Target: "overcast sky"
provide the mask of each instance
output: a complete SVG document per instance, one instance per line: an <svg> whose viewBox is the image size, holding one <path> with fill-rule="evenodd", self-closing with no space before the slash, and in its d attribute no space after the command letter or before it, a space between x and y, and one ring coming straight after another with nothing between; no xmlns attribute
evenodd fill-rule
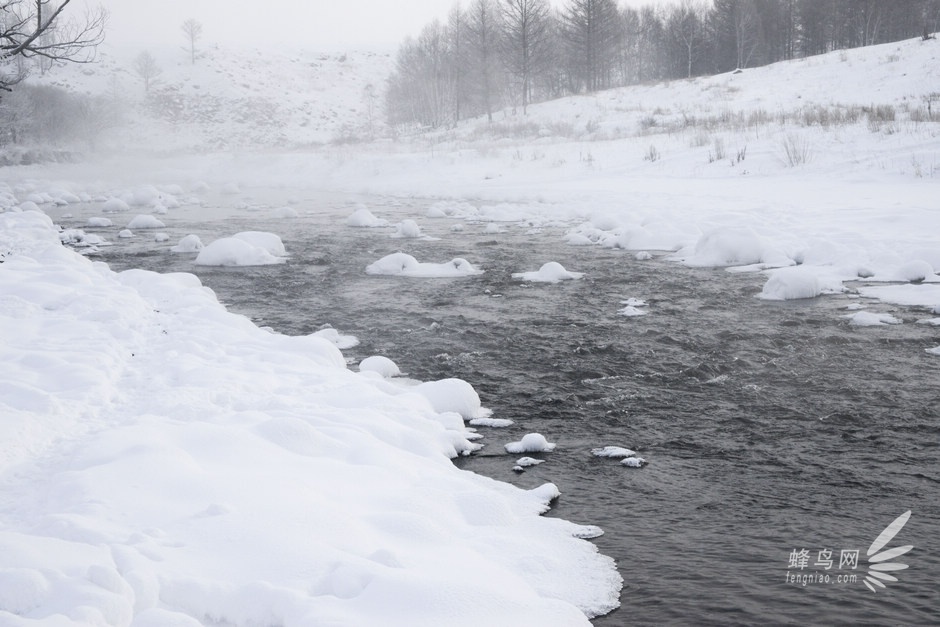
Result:
<svg viewBox="0 0 940 627"><path fill-rule="evenodd" d="M423 26L436 18L444 19L456 0L265 0L258 2L239 0L73 0L73 4L104 5L110 13L109 41L123 45L139 45L144 48L164 43L182 44L180 25L187 19L193 18L203 23L203 43L266 45L283 40L293 47L338 51L347 48L394 48L405 36L417 34ZM624 0L629 5L667 4L676 0ZM552 0L555 5L563 5L565 0ZM80 6L68 11L78 15ZM465 7L469 0L461 0Z"/></svg>

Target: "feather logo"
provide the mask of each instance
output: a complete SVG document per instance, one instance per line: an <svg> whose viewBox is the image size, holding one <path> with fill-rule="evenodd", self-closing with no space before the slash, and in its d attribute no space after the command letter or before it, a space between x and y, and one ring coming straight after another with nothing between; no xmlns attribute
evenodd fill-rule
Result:
<svg viewBox="0 0 940 627"><path fill-rule="evenodd" d="M864 580L865 585L873 592L877 592L876 587L886 588L885 582L897 582L898 578L888 573L907 569L908 565L903 563L891 561L907 553L913 549L913 545L906 545L882 551L885 546L889 544L902 529L908 521L911 515L910 510L900 516L885 528L872 544L867 552L869 567L868 573Z"/></svg>

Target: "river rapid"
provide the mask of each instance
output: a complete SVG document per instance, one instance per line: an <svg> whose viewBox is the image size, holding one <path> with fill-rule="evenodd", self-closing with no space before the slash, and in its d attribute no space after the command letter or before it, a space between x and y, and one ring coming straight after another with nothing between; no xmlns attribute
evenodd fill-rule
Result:
<svg viewBox="0 0 940 627"><path fill-rule="evenodd" d="M459 467L528 488L552 481L563 493L548 515L601 526L605 532L594 544L616 560L625 580L621 609L594 621L596 625L653 624L927 624L937 620L940 573L940 360L923 350L938 344L938 329L913 322L931 315L842 294L782 303L758 300L765 275L687 268L660 255L641 262L629 251L565 245L566 225L504 223L502 233L487 233L483 223L424 218L431 200L323 197L299 201L300 218L285 220L250 206L231 211L222 202L199 209L176 210L167 219L170 243L157 245L149 235L114 242L99 256L116 270L131 268L193 272L231 308L283 334L308 334L328 324L362 342L344 353L353 363L374 354L391 358L411 377L424 380L458 377L472 384L495 417L515 420L511 428L481 428L483 451L454 461ZM169 253L168 247L190 232L207 242L247 229L280 234L291 256L286 264L251 268L194 267L193 256ZM486 271L480 276L454 279L419 279L365 275L367 264L398 250L435 264L461 256ZM891 546L914 545L900 561L911 565L875 594L865 587L868 547L884 528L908 509L914 513ZM391 221L414 218L433 239L391 239L391 229L351 228L344 221L360 200ZM547 461L520 473L502 446L534 431L559 445L554 452L533 456ZM511 273L537 269L549 260L586 275L582 280L532 285L512 278ZM905 325L855 329L843 317L854 302L901 317ZM637 470L591 454L591 449L609 444L635 449L649 464ZM647 316L627 317L617 312L627 298L645 299ZM842 552L859 551L858 565L840 564ZM274 192L256 202L278 206ZM810 561L801 567L797 556L805 549Z"/></svg>

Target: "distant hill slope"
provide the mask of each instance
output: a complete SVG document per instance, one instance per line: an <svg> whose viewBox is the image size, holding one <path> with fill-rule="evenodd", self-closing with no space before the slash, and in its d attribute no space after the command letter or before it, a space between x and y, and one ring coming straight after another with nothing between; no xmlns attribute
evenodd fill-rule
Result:
<svg viewBox="0 0 940 627"><path fill-rule="evenodd" d="M493 123L483 117L464 121L451 129L396 129L395 135L402 143L471 145L495 141L544 143L630 140L689 133L694 148L710 143L715 132L744 131L759 128L836 128L861 122L888 134L915 124L940 121L940 40L912 40L843 51L720 75L627 87L531 105L527 116L508 108L496 113ZM163 71L147 96L133 61L141 51L103 47L97 64L59 67L44 76L31 76L30 82L61 86L84 94L106 96L119 105L122 123L110 129L100 148L141 150L151 152L231 150L243 148L294 149L340 142L361 142L393 135L384 123L383 92L394 63L394 52L353 51L337 53L208 47L194 66L179 47L151 51Z"/></svg>
<svg viewBox="0 0 940 627"><path fill-rule="evenodd" d="M102 145L158 151L227 149L249 147L299 147L353 138L365 138L384 132L380 98L393 61L390 53L354 51L327 54L306 50L207 48L194 66L184 52L176 47L150 51L162 71L146 95L143 80L134 69L134 60L143 50L120 49L105 45L100 50L98 63L87 65L66 65L27 79L32 83L58 86L92 96L104 96L119 106L121 124L111 129Z"/></svg>

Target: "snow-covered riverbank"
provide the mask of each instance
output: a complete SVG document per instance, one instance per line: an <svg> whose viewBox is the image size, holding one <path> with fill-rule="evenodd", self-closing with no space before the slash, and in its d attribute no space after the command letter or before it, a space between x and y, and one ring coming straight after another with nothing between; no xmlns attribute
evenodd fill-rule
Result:
<svg viewBox="0 0 940 627"><path fill-rule="evenodd" d="M584 539L598 530L540 516L557 492L552 485L528 492L454 468L449 458L474 447L462 415L440 409L449 402L464 413L479 408L479 399L464 386L451 387L442 399L433 386L408 388L347 367L338 348L324 337L287 337L273 334L224 309L194 276L130 271L118 274L61 246L52 222L39 212L0 213L3 362L0 462L0 616L5 624L196 625L198 620L236 624L577 624L616 605L621 581L612 561Z"/></svg>

